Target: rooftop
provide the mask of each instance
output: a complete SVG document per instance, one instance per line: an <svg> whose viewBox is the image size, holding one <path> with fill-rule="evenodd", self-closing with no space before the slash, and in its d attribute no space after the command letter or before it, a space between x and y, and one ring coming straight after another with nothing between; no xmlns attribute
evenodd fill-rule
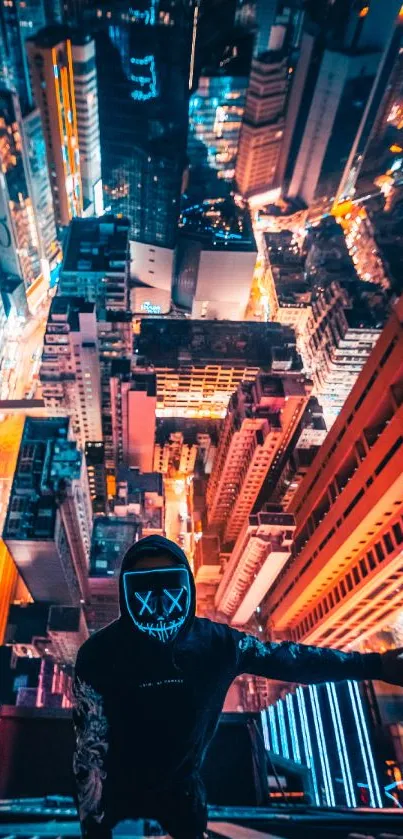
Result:
<svg viewBox="0 0 403 839"><path fill-rule="evenodd" d="M62 273L74 272L115 273L121 274L125 269L128 256L128 235L130 224L128 218L109 215L98 218L76 218L71 221L68 231L64 251L64 259L62 269Z"/></svg>
<svg viewBox="0 0 403 839"><path fill-rule="evenodd" d="M117 483L126 483L128 488L128 493L132 495L139 492L149 492L156 493L159 495L163 495L163 479L161 474L156 472L148 473L141 473L135 469L127 467L119 467L117 474Z"/></svg>
<svg viewBox="0 0 403 839"><path fill-rule="evenodd" d="M86 301L83 297L70 297L57 295L52 300L47 327L47 331L54 332L54 326L58 323L68 322L71 332L78 332L80 328L79 319L79 314L92 314L95 310L95 303Z"/></svg>
<svg viewBox="0 0 403 839"><path fill-rule="evenodd" d="M40 30L34 35L28 39L40 48L51 48L64 41L70 39L74 45L81 46L89 43L92 39L90 35L82 32L78 29L74 29L64 24L52 24Z"/></svg>
<svg viewBox="0 0 403 839"><path fill-rule="evenodd" d="M237 367L250 366L270 370L274 358L280 363L283 354L291 360L292 370L301 370L302 364L296 350L295 330L274 322L269 323L225 321L167 320L160 318L142 320L140 333L134 341L139 365L143 355L144 361L159 367L174 367L185 368L193 365L202 366L209 363Z"/></svg>
<svg viewBox="0 0 403 839"><path fill-rule="evenodd" d="M34 419L26 418L12 487L4 531L4 538L12 540L53 540L57 508L63 499L66 483L80 477L82 464L82 455L74 441L67 439L69 420L65 418Z"/></svg>
<svg viewBox="0 0 403 839"><path fill-rule="evenodd" d="M116 576L119 572L123 557L127 550L137 539L139 535L139 524L133 519L111 516L105 517L95 517L92 535L90 559L90 576L95 577Z"/></svg>
<svg viewBox="0 0 403 839"><path fill-rule="evenodd" d="M203 250L225 250L248 251L256 252L257 250L248 212L236 206L231 198L219 198L215 199L207 199L200 203L183 209L179 222L181 233L202 242Z"/></svg>

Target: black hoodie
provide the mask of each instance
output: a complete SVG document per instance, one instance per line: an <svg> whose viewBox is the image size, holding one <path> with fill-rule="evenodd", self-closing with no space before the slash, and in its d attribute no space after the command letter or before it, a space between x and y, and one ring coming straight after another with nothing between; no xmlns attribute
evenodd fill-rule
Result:
<svg viewBox="0 0 403 839"><path fill-rule="evenodd" d="M139 541L123 559L119 580L120 618L89 637L79 650L76 662L73 719L76 737L76 747L73 764L83 835L95 835L102 830L108 810L122 799L141 803L142 791L155 792L181 782L189 775L199 770L206 750L216 728L228 688L238 674L248 673L279 680L306 684L349 679L382 678L380 654L345 653L337 650L292 643L264 643L227 625L195 617L195 586L191 572L192 594L191 612L179 633L171 643L165 644L139 632L134 626L127 611L123 589L123 571L132 570L144 548L171 553L177 564L190 568L184 552L174 543L162 537L152 536Z"/></svg>

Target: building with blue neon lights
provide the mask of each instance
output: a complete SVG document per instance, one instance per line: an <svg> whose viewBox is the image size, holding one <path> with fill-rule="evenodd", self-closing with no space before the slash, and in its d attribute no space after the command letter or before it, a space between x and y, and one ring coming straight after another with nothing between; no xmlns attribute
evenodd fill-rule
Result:
<svg viewBox="0 0 403 839"><path fill-rule="evenodd" d="M165 247L173 247L175 238L183 176L186 165L186 150L188 95L188 57L182 28L177 26L149 25L143 17L125 21L115 15L112 21L102 24L96 34L97 49L100 126L102 141L102 173L105 208L114 213L121 213L131 219L130 240Z"/></svg>
<svg viewBox="0 0 403 839"><path fill-rule="evenodd" d="M357 682L346 681L306 687L297 687L295 693L290 693L261 712L261 718L265 747L271 753L309 768L311 776L313 803L318 806L377 807L387 806L381 769L374 751L372 732L364 702Z"/></svg>

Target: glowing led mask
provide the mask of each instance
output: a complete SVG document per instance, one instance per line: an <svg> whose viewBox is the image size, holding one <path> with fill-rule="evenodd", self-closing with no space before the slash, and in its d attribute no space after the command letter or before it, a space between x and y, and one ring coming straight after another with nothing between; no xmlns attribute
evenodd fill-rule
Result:
<svg viewBox="0 0 403 839"><path fill-rule="evenodd" d="M126 605L129 614L135 626L138 630L163 643L170 641L176 636L188 616L191 602L191 589L188 569L180 567L164 568L123 572L123 585Z"/></svg>

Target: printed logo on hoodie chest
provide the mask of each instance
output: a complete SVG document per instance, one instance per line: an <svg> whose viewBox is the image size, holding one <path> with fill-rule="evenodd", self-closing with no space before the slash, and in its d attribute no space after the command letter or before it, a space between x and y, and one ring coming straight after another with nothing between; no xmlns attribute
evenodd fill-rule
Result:
<svg viewBox="0 0 403 839"><path fill-rule="evenodd" d="M143 681L138 684L138 688L144 689L151 688L159 688L168 686L175 687L184 685L184 679L180 677L174 677L170 678L168 677L166 678L155 678Z"/></svg>

